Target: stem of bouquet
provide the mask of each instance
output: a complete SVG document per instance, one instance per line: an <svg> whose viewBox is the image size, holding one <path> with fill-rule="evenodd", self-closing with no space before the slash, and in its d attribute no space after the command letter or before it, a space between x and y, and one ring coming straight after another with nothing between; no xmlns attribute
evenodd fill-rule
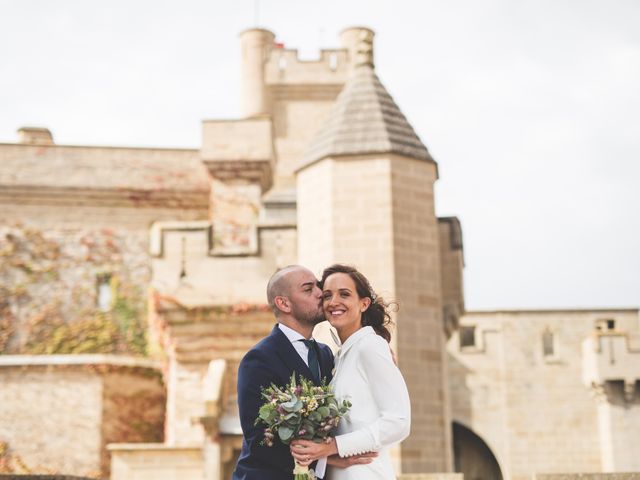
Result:
<svg viewBox="0 0 640 480"><path fill-rule="evenodd" d="M316 478L314 470L309 468L308 466L299 465L296 461L294 471L293 469L294 480L315 480Z"/></svg>

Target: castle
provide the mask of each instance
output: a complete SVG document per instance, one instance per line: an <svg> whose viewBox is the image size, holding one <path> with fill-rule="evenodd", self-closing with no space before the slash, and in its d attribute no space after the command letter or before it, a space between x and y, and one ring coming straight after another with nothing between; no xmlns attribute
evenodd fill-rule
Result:
<svg viewBox="0 0 640 480"><path fill-rule="evenodd" d="M56 145L48 129L22 127L18 144L0 144L1 259L0 288L0 463L8 469L126 478L229 478L241 439L235 404L235 369L244 352L270 330L274 321L265 304L265 285L276 268L299 262L317 273L334 261L358 265L381 294L400 303L392 343L412 399L412 434L394 453L402 474L463 472L467 479L528 480L533 474L640 471L640 315L638 309L464 312L462 227L456 217L436 218L433 186L438 177L437 164L374 72L373 31L356 26L342 31L340 49L322 50L317 61L299 61L296 51L283 48L270 30L252 29L242 32L242 119L203 121L200 149L93 147ZM316 334L331 344L325 325ZM143 346L147 326L150 347Z"/></svg>

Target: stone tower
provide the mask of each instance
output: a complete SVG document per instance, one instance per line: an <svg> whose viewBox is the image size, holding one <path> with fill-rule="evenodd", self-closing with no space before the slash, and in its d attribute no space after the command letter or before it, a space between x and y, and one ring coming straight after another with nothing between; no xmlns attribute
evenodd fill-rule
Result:
<svg viewBox="0 0 640 480"><path fill-rule="evenodd" d="M350 55L350 75L334 106L297 169L297 214L299 262L318 272L335 261L356 265L371 281L375 289L387 299L397 301L400 307L394 318L397 326L392 344L397 353L399 364L409 388L412 405L412 434L401 446L401 464L403 473L445 471L451 470L451 448L445 379L444 332L442 322L442 302L438 220L435 215L433 186L437 176L437 165L377 77L373 61L373 31L359 27L345 30L341 36L343 47Z"/></svg>
<svg viewBox="0 0 640 480"><path fill-rule="evenodd" d="M271 137L275 158L273 176L274 188L265 200L267 204L280 203L279 208L283 208L283 199L293 200L295 189L294 167L303 154L319 124L326 116L343 86L351 66L347 59L347 52L342 49L322 49L318 60L299 60L297 50L284 48L283 44L274 42L276 36L268 30L254 28L243 31L240 35L242 54L242 114L244 119L268 118L272 123Z"/></svg>

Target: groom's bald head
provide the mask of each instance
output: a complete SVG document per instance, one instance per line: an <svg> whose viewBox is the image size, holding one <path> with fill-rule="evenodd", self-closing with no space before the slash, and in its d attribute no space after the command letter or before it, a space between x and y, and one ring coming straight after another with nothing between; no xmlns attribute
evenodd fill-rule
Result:
<svg viewBox="0 0 640 480"><path fill-rule="evenodd" d="M275 304L275 298L279 296L289 296L293 283L295 275L291 275L294 273L306 269L299 265L290 265L277 270L271 277L267 285L267 300L275 315L278 316L280 311Z"/></svg>

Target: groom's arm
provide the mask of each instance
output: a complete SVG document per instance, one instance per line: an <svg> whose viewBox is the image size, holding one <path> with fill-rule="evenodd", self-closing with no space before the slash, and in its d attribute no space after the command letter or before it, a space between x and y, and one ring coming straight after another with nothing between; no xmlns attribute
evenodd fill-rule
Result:
<svg viewBox="0 0 640 480"><path fill-rule="evenodd" d="M252 456L265 464L274 464L274 452L267 447L260 445L264 437L264 425L260 424L256 425L254 421L258 418L259 410L264 401L261 395L262 389L277 381L272 371L269 367L269 362L265 353L253 350L246 354L239 366L238 373L238 402L240 422L244 436Z"/></svg>

